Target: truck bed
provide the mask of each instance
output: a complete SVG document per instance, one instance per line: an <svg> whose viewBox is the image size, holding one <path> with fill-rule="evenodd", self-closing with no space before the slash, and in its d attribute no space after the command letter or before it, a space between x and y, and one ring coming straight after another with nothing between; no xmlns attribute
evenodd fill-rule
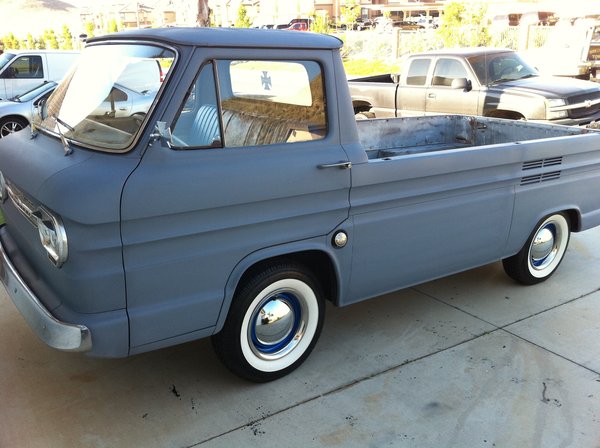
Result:
<svg viewBox="0 0 600 448"><path fill-rule="evenodd" d="M521 121L454 115L364 120L356 121L360 140L367 153L369 159L383 159L411 154L450 150L460 148L501 144L583 134L595 131L583 128L532 123Z"/></svg>

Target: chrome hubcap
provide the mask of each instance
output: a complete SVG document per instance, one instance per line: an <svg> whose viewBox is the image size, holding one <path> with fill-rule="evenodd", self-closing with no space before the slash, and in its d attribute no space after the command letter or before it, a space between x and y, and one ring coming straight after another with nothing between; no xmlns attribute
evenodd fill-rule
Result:
<svg viewBox="0 0 600 448"><path fill-rule="evenodd" d="M559 242L557 237L555 224L550 223L538 231L538 232L532 242L530 253L530 261L533 268L537 270L545 269L550 264L551 264L557 254Z"/></svg>
<svg viewBox="0 0 600 448"><path fill-rule="evenodd" d="M18 131L22 129L22 127L19 123L13 122L7 122L0 130L0 135L3 137L8 135L14 132Z"/></svg>
<svg viewBox="0 0 600 448"><path fill-rule="evenodd" d="M261 344L267 346L276 344L286 339L292 330L294 323L294 313L291 307L285 300L274 299L266 303L260 311L256 319L255 326L256 339Z"/></svg>
<svg viewBox="0 0 600 448"><path fill-rule="evenodd" d="M249 329L249 335L252 351L261 358L271 360L281 358L291 351L296 346L303 336L305 328L303 305L295 294L287 291L275 293L266 298L260 303L251 319Z"/></svg>

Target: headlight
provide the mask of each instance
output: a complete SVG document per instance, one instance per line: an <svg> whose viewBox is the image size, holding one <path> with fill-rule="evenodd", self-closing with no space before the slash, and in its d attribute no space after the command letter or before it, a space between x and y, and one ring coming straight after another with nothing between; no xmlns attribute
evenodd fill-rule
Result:
<svg viewBox="0 0 600 448"><path fill-rule="evenodd" d="M567 104L564 99L546 99L546 119L551 120L563 118L568 118L568 111L565 109L563 109Z"/></svg>
<svg viewBox="0 0 600 448"><path fill-rule="evenodd" d="M41 243L46 250L49 258L52 263L59 267L67 260L68 254L68 247L66 233L65 229L60 219L43 208L39 208L33 215L37 218L37 226Z"/></svg>
<svg viewBox="0 0 600 448"><path fill-rule="evenodd" d="M51 262L57 267L61 267L68 257L68 248L66 232L61 219L51 211L42 206L37 204L25 194L11 184L5 184L6 194L15 206L38 230L41 243L46 251Z"/></svg>

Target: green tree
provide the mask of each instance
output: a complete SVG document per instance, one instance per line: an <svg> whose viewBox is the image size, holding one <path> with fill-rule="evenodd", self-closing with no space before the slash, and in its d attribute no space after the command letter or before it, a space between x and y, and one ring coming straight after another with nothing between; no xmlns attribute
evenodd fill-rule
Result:
<svg viewBox="0 0 600 448"><path fill-rule="evenodd" d="M63 40L62 45L62 49L67 50L73 50L73 36L68 26L67 25L63 25L62 32L62 38Z"/></svg>
<svg viewBox="0 0 600 448"><path fill-rule="evenodd" d="M59 49L59 44L56 36L54 30L50 29L44 32L44 39L46 43L46 45L45 45L47 49Z"/></svg>
<svg viewBox="0 0 600 448"><path fill-rule="evenodd" d="M235 27L240 28L248 28L251 26L252 22L248 16L247 11L244 5L240 3L240 5L237 12L237 17L235 23Z"/></svg>
<svg viewBox="0 0 600 448"><path fill-rule="evenodd" d="M485 46L490 44L490 35L486 23L485 18L487 11L487 5L481 2L459 0L455 0L447 3L437 33L441 39L445 47Z"/></svg>
<svg viewBox="0 0 600 448"><path fill-rule="evenodd" d="M109 20L106 27L106 33L114 33L119 31L119 25L116 19L113 18Z"/></svg>
<svg viewBox="0 0 600 448"><path fill-rule="evenodd" d="M341 13L340 18L340 23L346 25L350 25L356 22L356 20L360 17L361 11L360 5L357 0L345 0L343 5L340 8Z"/></svg>
<svg viewBox="0 0 600 448"><path fill-rule="evenodd" d="M18 49L20 48L18 39L16 38L12 32L11 31L8 35L3 38L4 50L13 49Z"/></svg>
<svg viewBox="0 0 600 448"><path fill-rule="evenodd" d="M35 49L46 49L46 43L43 35L41 36L37 36L39 37L35 38Z"/></svg>
<svg viewBox="0 0 600 448"><path fill-rule="evenodd" d="M311 15L312 19L313 19L310 24L310 31L320 33L327 34L330 30L329 19L327 14L318 14L314 11Z"/></svg>
<svg viewBox="0 0 600 448"><path fill-rule="evenodd" d="M93 21L89 21L85 23L85 31L88 38L90 38L94 37L95 25Z"/></svg>
<svg viewBox="0 0 600 448"><path fill-rule="evenodd" d="M27 44L27 49L36 49L36 41L32 34L28 32L26 40Z"/></svg>

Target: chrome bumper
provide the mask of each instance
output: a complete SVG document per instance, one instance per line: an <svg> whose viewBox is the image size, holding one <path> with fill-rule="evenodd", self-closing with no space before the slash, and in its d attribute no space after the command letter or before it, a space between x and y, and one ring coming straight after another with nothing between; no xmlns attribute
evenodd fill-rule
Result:
<svg viewBox="0 0 600 448"><path fill-rule="evenodd" d="M0 243L0 278L13 302L32 329L46 344L58 350L82 352L92 349L92 340L90 331L86 326L71 324L59 321L47 310L25 283L11 262Z"/></svg>

